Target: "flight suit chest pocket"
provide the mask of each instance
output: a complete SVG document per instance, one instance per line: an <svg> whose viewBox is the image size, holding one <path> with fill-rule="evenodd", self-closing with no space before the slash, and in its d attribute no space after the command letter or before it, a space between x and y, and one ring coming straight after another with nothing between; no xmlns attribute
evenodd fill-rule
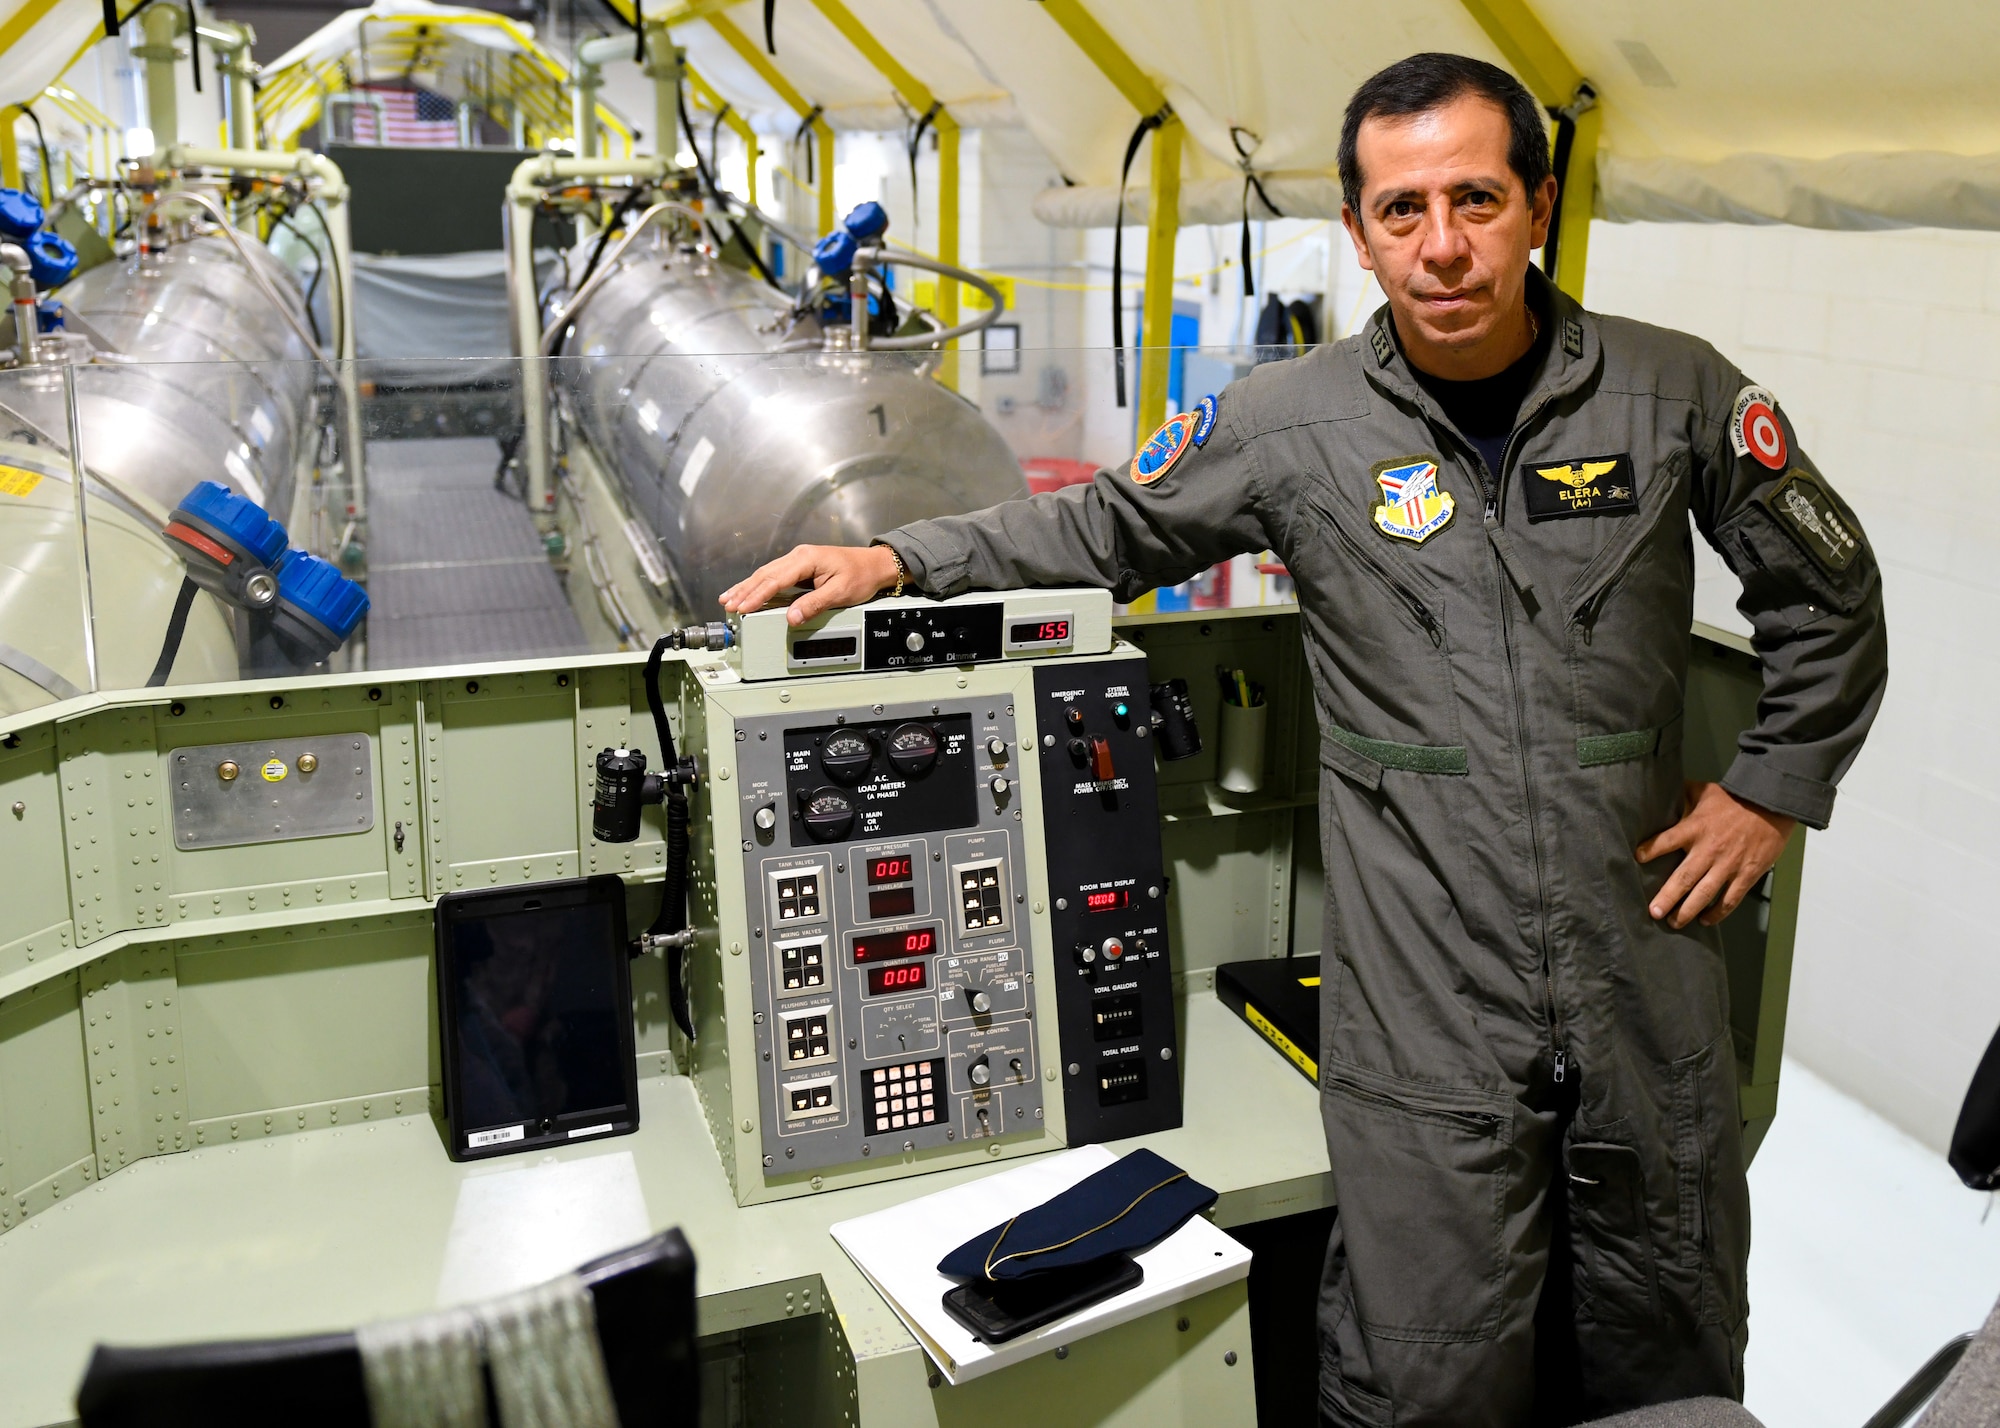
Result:
<svg viewBox="0 0 2000 1428"><path fill-rule="evenodd" d="M1604 762L1583 750L1623 747L1656 749L1656 738L1679 714L1684 694L1688 636L1693 610L1693 557L1687 516L1689 452L1676 451L1651 474L1639 496L1639 508L1563 592L1567 653L1581 763Z"/></svg>
<svg viewBox="0 0 2000 1428"><path fill-rule="evenodd" d="M1506 1264L1503 1252L1507 1173L1512 1145L1511 1101L1497 1093L1408 1082L1328 1058L1322 1073L1322 1104L1358 1318L1368 1333L1385 1339L1434 1343L1467 1342L1491 1338L1499 1329Z"/></svg>

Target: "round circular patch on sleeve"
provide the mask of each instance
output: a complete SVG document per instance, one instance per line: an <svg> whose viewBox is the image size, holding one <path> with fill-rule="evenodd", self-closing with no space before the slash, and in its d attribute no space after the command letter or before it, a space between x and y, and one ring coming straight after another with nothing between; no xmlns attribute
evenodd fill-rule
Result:
<svg viewBox="0 0 2000 1428"><path fill-rule="evenodd" d="M1730 425L1730 439L1737 456L1751 456L1768 469L1781 472L1786 468L1789 456L1788 442L1777 412L1777 400L1769 391L1753 385L1744 387L1734 401Z"/></svg>
<svg viewBox="0 0 2000 1428"><path fill-rule="evenodd" d="M1135 484L1143 486L1152 484L1165 475L1192 444L1199 413L1187 412L1168 419L1136 453L1130 465L1129 474Z"/></svg>

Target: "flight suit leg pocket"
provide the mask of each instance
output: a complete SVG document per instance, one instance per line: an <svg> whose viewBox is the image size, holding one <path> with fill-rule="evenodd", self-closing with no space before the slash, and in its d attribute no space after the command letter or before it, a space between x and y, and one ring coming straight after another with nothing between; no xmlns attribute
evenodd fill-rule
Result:
<svg viewBox="0 0 2000 1428"><path fill-rule="evenodd" d="M1602 1323L1648 1326L1658 1322L1657 1270L1646 1208L1643 1161L1634 1147L1602 1142L1580 1142L1569 1145L1565 1157L1570 1224L1575 1250L1578 1316Z"/></svg>
<svg viewBox="0 0 2000 1428"><path fill-rule="evenodd" d="M1697 1052L1672 1064L1674 1110L1678 1259L1683 1274L1693 1276L1692 1312L1696 1323L1736 1326L1747 1316L1745 1287L1749 1242L1749 1200L1742 1149L1740 1113L1737 1105L1735 1057L1726 1031Z"/></svg>
<svg viewBox="0 0 2000 1428"><path fill-rule="evenodd" d="M1498 1332L1502 1311L1506 1193L1513 1138L1512 1099L1502 1093L1410 1082L1329 1058L1322 1065L1322 1102L1358 1323L1371 1338L1444 1344L1489 1339Z"/></svg>

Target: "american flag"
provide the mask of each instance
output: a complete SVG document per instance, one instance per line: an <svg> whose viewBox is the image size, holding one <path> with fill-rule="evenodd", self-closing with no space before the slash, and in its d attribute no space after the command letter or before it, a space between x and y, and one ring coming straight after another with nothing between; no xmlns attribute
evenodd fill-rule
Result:
<svg viewBox="0 0 2000 1428"><path fill-rule="evenodd" d="M351 108L353 129L352 142L363 144L387 144L454 148L459 143L455 104L449 97L431 90L357 86L354 92L361 101ZM380 103L383 133L378 136L376 103Z"/></svg>

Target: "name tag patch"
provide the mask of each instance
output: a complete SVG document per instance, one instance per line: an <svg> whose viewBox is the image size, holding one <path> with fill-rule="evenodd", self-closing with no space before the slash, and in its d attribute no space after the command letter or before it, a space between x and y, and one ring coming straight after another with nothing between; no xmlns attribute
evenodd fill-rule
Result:
<svg viewBox="0 0 2000 1428"><path fill-rule="evenodd" d="M1773 491L1768 502L1772 513L1812 560L1829 574L1839 574L1849 566L1861 547L1858 536L1824 490L1804 471L1793 469Z"/></svg>
<svg viewBox="0 0 2000 1428"><path fill-rule="evenodd" d="M1629 452L1549 464L1529 465L1525 492L1530 521L1572 516L1621 514L1637 509L1633 468Z"/></svg>

